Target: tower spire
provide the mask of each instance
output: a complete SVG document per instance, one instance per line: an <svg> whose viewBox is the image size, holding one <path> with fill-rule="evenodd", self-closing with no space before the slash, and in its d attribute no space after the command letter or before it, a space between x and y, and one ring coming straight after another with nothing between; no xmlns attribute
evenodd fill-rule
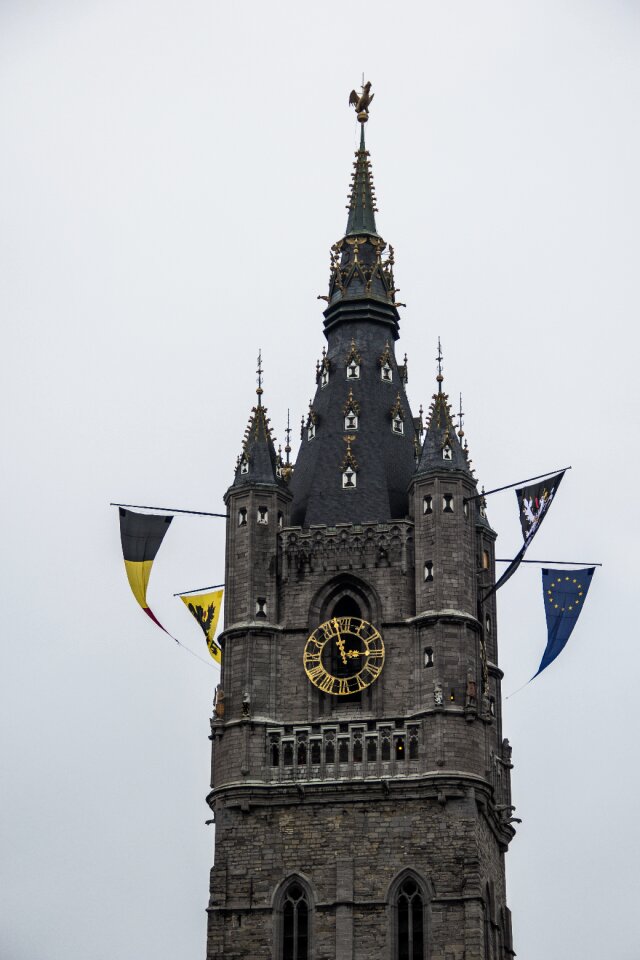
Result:
<svg viewBox="0 0 640 960"><path fill-rule="evenodd" d="M359 148L356 152L348 205L348 217L345 234L331 249L329 296L321 298L329 302L324 314L326 331L343 321L367 320L392 326L394 339L398 338L399 319L397 309L401 304L396 302L397 289L395 284L393 250L389 246L389 256L383 259L387 245L377 231L375 216L377 209L369 152L366 147L364 128L369 116L369 107L373 98L371 82L367 81L362 87L360 95L353 89L348 102L354 107L361 126Z"/></svg>
<svg viewBox="0 0 640 960"><path fill-rule="evenodd" d="M263 373L262 364L261 349L260 347L257 362L257 381L258 385L256 391L258 398L258 406L262 406L262 397L263 393L262 382Z"/></svg>
<svg viewBox="0 0 640 960"><path fill-rule="evenodd" d="M438 373L436 378L438 385L438 392L442 394L442 383L444 378L442 372L442 366L443 354L442 354L440 337L438 337L438 354L436 359L438 366Z"/></svg>
<svg viewBox="0 0 640 960"><path fill-rule="evenodd" d="M347 237L367 234L378 237L375 219L375 215L377 211L371 164L365 141L365 121L361 121L360 145L353 166L352 181L348 207L349 211L346 232Z"/></svg>
<svg viewBox="0 0 640 960"><path fill-rule="evenodd" d="M238 458L233 486L257 483L282 484L281 464L276 452L267 409L262 403L263 389L263 377L262 356L260 349L257 360L257 403L252 409L243 441L241 454Z"/></svg>

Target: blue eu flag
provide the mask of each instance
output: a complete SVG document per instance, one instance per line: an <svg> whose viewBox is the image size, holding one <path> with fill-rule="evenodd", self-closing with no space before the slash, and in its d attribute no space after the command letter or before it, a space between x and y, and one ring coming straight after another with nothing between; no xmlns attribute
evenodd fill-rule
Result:
<svg viewBox="0 0 640 960"><path fill-rule="evenodd" d="M547 645L535 677L551 663L555 660L566 644L583 608L595 569L591 567L568 572L563 570L542 569L542 578L548 635Z"/></svg>

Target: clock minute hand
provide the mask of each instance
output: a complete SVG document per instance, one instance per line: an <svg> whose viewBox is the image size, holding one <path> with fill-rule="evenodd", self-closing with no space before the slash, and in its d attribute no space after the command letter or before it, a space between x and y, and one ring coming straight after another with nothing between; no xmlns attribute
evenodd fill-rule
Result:
<svg viewBox="0 0 640 960"><path fill-rule="evenodd" d="M347 657L345 649L344 641L339 631L337 622L334 618L333 622L334 628L336 632L336 643L338 647L343 664L347 665Z"/></svg>

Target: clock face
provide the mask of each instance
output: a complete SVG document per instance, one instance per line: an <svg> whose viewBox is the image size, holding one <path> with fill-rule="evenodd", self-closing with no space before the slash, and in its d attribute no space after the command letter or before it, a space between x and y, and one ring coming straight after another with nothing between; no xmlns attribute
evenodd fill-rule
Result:
<svg viewBox="0 0 640 960"><path fill-rule="evenodd" d="M355 617L338 617L321 624L307 640L303 659L305 671L310 681L323 692L338 696L344 696L362 691L377 679L383 667L385 655L384 645L380 633L368 622Z"/></svg>

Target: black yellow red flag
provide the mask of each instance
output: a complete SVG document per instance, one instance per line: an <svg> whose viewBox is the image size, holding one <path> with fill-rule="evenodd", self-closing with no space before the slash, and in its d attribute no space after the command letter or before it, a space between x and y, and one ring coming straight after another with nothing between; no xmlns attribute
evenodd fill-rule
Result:
<svg viewBox="0 0 640 960"><path fill-rule="evenodd" d="M214 640L224 590L220 589L208 593L193 595L180 595L183 601L199 624L204 633L210 655L220 665L222 653L220 646Z"/></svg>
<svg viewBox="0 0 640 960"><path fill-rule="evenodd" d="M146 596L149 579L154 560L173 517L169 515L153 515L134 512L119 507L122 549L127 576L133 595L146 614L164 631L171 636L158 620L148 605Z"/></svg>

